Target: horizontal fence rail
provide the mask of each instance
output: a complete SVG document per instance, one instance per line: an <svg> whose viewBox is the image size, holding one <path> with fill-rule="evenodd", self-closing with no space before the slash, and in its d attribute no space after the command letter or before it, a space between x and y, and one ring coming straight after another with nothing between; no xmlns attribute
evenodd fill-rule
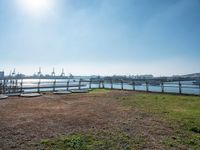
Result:
<svg viewBox="0 0 200 150"><path fill-rule="evenodd" d="M110 89L130 90L137 91L155 92L166 93L174 93L183 94L200 95L200 83L195 81L181 81L171 82L155 81L149 80L151 81L137 80L128 80L128 81L116 79L106 79L108 80L102 79L51 79L53 78L47 79L16 79L10 78L12 79L5 78L7 79L0 80L0 94L26 93L31 92L38 92L53 91L62 90L83 89L103 88Z"/></svg>

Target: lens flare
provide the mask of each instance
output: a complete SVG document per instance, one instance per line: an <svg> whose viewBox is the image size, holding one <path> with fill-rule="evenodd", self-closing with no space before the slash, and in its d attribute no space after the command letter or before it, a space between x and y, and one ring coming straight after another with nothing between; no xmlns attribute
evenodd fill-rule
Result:
<svg viewBox="0 0 200 150"><path fill-rule="evenodd" d="M23 12L23 13L33 16L33 17L42 16L46 15L52 11L54 5L53 1L55 0L17 0L17 3L19 7Z"/></svg>

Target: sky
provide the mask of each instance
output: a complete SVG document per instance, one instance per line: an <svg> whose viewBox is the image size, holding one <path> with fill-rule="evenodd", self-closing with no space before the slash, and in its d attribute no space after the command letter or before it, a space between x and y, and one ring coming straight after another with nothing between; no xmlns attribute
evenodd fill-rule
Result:
<svg viewBox="0 0 200 150"><path fill-rule="evenodd" d="M14 67L18 73L32 74L37 72L40 66L44 74L51 73L53 66L57 74L61 73L62 67L66 74L71 73L77 75L127 75L150 74L157 76L179 75L184 74L200 72L200 0L0 0L0 70L4 70L8 74Z"/></svg>

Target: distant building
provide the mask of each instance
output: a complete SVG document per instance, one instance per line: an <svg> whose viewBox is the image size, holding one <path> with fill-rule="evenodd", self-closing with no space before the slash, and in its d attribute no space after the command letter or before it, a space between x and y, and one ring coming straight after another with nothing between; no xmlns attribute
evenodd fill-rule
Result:
<svg viewBox="0 0 200 150"><path fill-rule="evenodd" d="M25 76L26 75L22 74L19 73L14 76L17 78L24 78Z"/></svg>
<svg viewBox="0 0 200 150"><path fill-rule="evenodd" d="M152 75L139 75L135 76L135 79L153 79L155 77Z"/></svg>
<svg viewBox="0 0 200 150"><path fill-rule="evenodd" d="M3 79L4 77L4 71L0 71L0 79Z"/></svg>

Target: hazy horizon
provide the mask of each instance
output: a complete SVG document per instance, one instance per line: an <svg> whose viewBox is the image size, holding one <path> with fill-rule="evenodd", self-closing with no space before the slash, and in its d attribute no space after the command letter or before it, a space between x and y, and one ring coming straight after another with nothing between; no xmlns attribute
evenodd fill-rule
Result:
<svg viewBox="0 0 200 150"><path fill-rule="evenodd" d="M30 75L37 73L39 66L46 75L51 73L54 66L56 70L59 75L64 67L65 73L71 73L77 75L125 75L152 74L155 76L163 76L180 75L200 72L200 27L200 1L198 0L137 0L39 0L0 0L0 71L4 70L7 74L16 67L16 71Z"/></svg>
<svg viewBox="0 0 200 150"><path fill-rule="evenodd" d="M85 73L83 72L88 71L84 68L83 67L82 73L76 72L70 72L70 70L65 70L64 68L48 68L50 67L42 68L41 67L37 68L21 68L21 70L20 70L17 68L2 70L0 70L0 71L4 71L4 72L5 75L9 75L13 73L14 70L15 72L15 74L23 74L27 76L38 75L39 68L41 71L42 75L51 75L53 70L54 69L55 73L56 76L60 76L63 70L64 69L64 72L65 76L69 76L71 73L74 76L107 76L112 76L116 75L123 76L125 75L126 76L149 75L153 75L155 77L163 77L172 76L187 75L191 74L200 73L200 72L193 72L182 74L164 74L166 75L158 74L144 73L138 74L140 73L134 73L132 74L128 72L129 73L119 73L115 74L109 73L111 74L105 73L100 73L96 70L97 71L92 71L95 73ZM80 67L79 69L81 69Z"/></svg>

